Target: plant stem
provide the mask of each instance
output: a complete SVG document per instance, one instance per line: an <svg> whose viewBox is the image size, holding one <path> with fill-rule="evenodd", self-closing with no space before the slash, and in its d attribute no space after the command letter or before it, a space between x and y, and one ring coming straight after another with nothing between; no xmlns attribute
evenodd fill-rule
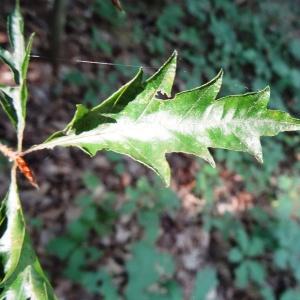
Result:
<svg viewBox="0 0 300 300"><path fill-rule="evenodd" d="M0 143L0 152L5 156L8 158L10 159L8 160L14 161L17 156L17 153L7 146L3 144Z"/></svg>
<svg viewBox="0 0 300 300"><path fill-rule="evenodd" d="M40 145L35 145L25 151L21 152L21 154L19 155L24 156L30 153L41 150L46 149L46 147L42 144L38 144Z"/></svg>

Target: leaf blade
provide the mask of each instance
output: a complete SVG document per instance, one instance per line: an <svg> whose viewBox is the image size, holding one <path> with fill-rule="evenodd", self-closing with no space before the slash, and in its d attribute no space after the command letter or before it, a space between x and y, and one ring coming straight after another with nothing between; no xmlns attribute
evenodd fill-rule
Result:
<svg viewBox="0 0 300 300"><path fill-rule="evenodd" d="M107 149L127 155L151 168L163 178L168 185L170 178L170 170L165 158L166 153L181 152L196 155L204 159L214 167L215 163L208 149L217 148L247 152L255 156L258 161L263 162L260 136L273 136L282 131L289 131L300 130L300 120L293 118L287 113L267 109L270 93L269 87L257 92L228 96L220 99L216 99L222 83L222 71L209 82L197 88L176 94L172 99L162 100L157 97L159 92L170 95L176 71L176 53L174 53L157 73L144 82L142 82L139 74L130 83L124 86L116 93L107 100L89 111L85 107L83 114L78 110L70 124L59 135L54 134L53 138L40 145L34 147L27 152L46 148L74 146L78 147L91 155L95 155L100 150ZM130 91L131 98L122 98L122 94ZM121 105L116 110L113 104L119 101ZM89 118L94 120L91 125Z"/></svg>
<svg viewBox="0 0 300 300"><path fill-rule="evenodd" d="M7 98L7 95L3 94L3 87L1 87L0 96L0 103L5 112L13 124L17 128L18 136L18 150L21 151L22 145L23 133L25 126L26 112L26 108L28 95L27 90L26 79L27 75L31 49L33 40L33 36L32 34L27 44L24 37L24 22L21 14L19 5L17 4L15 9L8 19L8 35L12 50L11 52L0 48L0 58L11 70L14 76L15 85L11 86L12 87L7 86L6 89L10 89L16 91L10 95L13 101Z"/></svg>
<svg viewBox="0 0 300 300"><path fill-rule="evenodd" d="M20 299L55 300L56 298L46 276L43 272L31 244L28 233L26 231L26 226L20 202L15 176L15 167L12 172L12 179L8 194L2 203L1 210L1 232L4 232L0 239L0 250L1 262L3 263L4 275L0 282L1 293L0 294L0 299Z"/></svg>
<svg viewBox="0 0 300 300"><path fill-rule="evenodd" d="M1 88L0 86L0 103L4 111L7 115L11 121L15 128L16 127L17 127L18 118L13 104L13 99L6 93L5 88Z"/></svg>
<svg viewBox="0 0 300 300"><path fill-rule="evenodd" d="M1 280L0 285L4 284L13 274L17 266L20 259L22 248L23 243L25 236L25 227L24 219L20 211L21 207L20 200L18 196L17 188L15 180L15 170L12 170L11 180L11 184L7 195L3 201L1 209L5 215L7 219L7 224L6 229L0 240L0 252L1 256L5 256L5 260L4 269L5 275L3 279Z"/></svg>

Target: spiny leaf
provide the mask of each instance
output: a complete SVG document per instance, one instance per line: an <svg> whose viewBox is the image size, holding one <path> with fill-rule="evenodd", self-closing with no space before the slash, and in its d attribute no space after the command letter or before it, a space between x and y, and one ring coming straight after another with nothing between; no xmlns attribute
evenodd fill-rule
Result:
<svg viewBox="0 0 300 300"><path fill-rule="evenodd" d="M0 255L4 276L0 282L0 300L5 299L41 299L45 300L56 299L47 278L43 272L33 249L25 228L25 223L19 199L14 170L12 171L12 182L8 193L2 203L0 217L0 223L2 235L0 239Z"/></svg>
<svg viewBox="0 0 300 300"><path fill-rule="evenodd" d="M24 26L23 19L21 15L19 5L17 4L15 9L8 20L8 33L11 46L12 52L0 48L0 59L7 64L14 74L15 86L11 87L6 87L0 86L0 101L1 105L13 124L18 130L18 134L20 141L22 136L25 124L27 97L26 79L32 43L33 39L33 35L31 36L27 45L26 45L23 34L24 30ZM10 88L11 92L6 91Z"/></svg>
<svg viewBox="0 0 300 300"><path fill-rule="evenodd" d="M253 155L262 163L261 136L273 136L282 131L300 130L300 120L293 118L287 113L268 109L267 105L269 100L270 92L268 87L258 92L239 95L229 96L216 100L222 81L222 71L210 82L197 88L179 93L169 100L162 100L158 98L158 93L164 93L170 96L175 75L176 65L176 53L174 53L161 69L146 81L142 81L142 70L133 79L105 101L92 109L88 109L82 105L78 106L74 117L65 130L54 134L43 144L34 147L28 152L46 148L52 148L56 146L75 146L80 148L91 155L95 155L98 150L107 149L127 155L153 169L169 184L170 172L168 164L165 158L165 153L180 152L193 154L203 158L213 166L215 165L208 148L220 148L247 152Z"/></svg>

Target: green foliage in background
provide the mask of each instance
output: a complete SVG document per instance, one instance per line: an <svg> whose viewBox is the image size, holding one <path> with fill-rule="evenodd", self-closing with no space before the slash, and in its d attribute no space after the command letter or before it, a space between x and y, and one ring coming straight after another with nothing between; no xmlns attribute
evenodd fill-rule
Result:
<svg viewBox="0 0 300 300"><path fill-rule="evenodd" d="M125 56L113 56L113 63L123 62L141 66L143 60L145 65L158 66L160 62L156 57L167 56L173 48L180 49L179 85L189 89L198 85L199 80L205 81L213 76L222 66L226 75L223 82L222 94L261 89L268 84L272 85L271 106L278 109L285 108L299 116L300 70L300 38L297 30L300 26L300 6L293 0L283 1L217 1L199 0L176 1L141 1L133 5L128 2L124 3L126 14L113 10L106 1L96 1L92 9L95 19L99 16L104 19L100 26L94 25L91 35L97 56L100 50L103 60L111 60L112 50L126 52ZM241 175L248 190L253 194L272 193L273 187L269 178L280 173L279 166L288 159L287 149L299 150L299 136L280 136L275 139L266 140L264 150L265 164L263 168L259 165L251 163L247 156L220 150L216 151L216 161L225 163L227 168ZM72 78L72 71L65 77L70 84L84 85L86 102L95 105L95 95L102 99L111 92L119 81L134 74L134 69L120 66L110 70L107 76L107 69L102 67L98 69L98 78L102 85L94 84L95 79L83 75L86 79L76 83ZM118 44L122 40L122 50Z"/></svg>
<svg viewBox="0 0 300 300"><path fill-rule="evenodd" d="M0 213L1 236L0 249L2 268L0 299L55 299L52 289L38 261L30 242L19 198L15 172L20 165L19 160L28 153L57 146L76 146L92 156L102 149L115 151L129 156L153 169L169 184L170 172L165 156L166 152L182 152L194 154L215 165L208 148L218 148L248 152L262 162L261 136L273 136L282 131L300 130L300 120L293 118L287 113L268 109L269 88L257 92L225 97L215 100L221 86L222 72L205 85L176 94L171 98L172 87L176 68L176 54L172 55L159 71L144 81L142 70L129 82L102 102L97 101L92 108L79 104L73 118L64 130L53 134L47 141L22 152L23 131L25 124L27 96L26 78L32 38L26 47L23 35L23 23L18 4L9 22L9 35L11 40L12 52L1 49L0 57L10 68L15 78L15 86L0 86L1 105L12 123L16 127L18 142L17 151L6 148L1 143L1 152L13 161L11 183L8 194L2 202ZM252 222L249 226L229 215L214 216L212 207L205 212L211 216L207 229L221 232L223 241L229 246L228 262L233 264L236 287L241 290L259 287L259 293L266 299L275 299L269 279L272 269L287 273L296 283L292 289L286 288L281 294L281 299L292 299L298 295L300 275L298 254L300 247L295 241L299 240L299 222L290 215L298 217L297 206L282 206L281 190L286 192L287 197L294 198L294 194L289 191L295 180L287 175L281 178L276 204L281 213L274 215L259 209L248 211ZM202 2L200 8L206 13L195 16L193 12L198 3L192 1L181 4L164 7L156 23L160 39L150 35L151 47L147 45L150 55L161 54L176 43L178 33L185 42L197 47L195 32L191 28L182 36L181 22L186 22L184 11L190 11L198 25L209 20L208 32L212 45L221 48L223 57L211 50L207 55L208 61L200 62L184 51L184 58L199 70L193 68L192 77L196 79L202 70L205 79L213 77L215 63L223 66L225 70L240 66L231 62L232 54L244 57L246 64L242 67L256 70L253 77L274 80L269 70L273 70L280 79L283 94L290 87L296 91L299 74L293 65L286 69L264 38L257 17L244 15L247 26L253 26L262 50L267 52L270 61L278 61L276 67L267 64L266 68L255 64L259 59L249 47L238 46L238 34L225 19L217 18L217 10L226 11L234 21L237 14L229 2ZM143 237L131 245L132 258L125 261L128 280L124 293L128 299L182 299L182 290L175 277L176 267L172 256L155 248L159 230L160 214L167 210L171 213L178 205L175 195L167 190L154 191L146 180L140 180L136 189L128 189L128 196L131 201L122 206L118 213L136 215ZM113 275L107 270L91 270L91 266L104 257L97 247L85 246L78 248L92 232L101 235L109 234L118 215L113 208L114 195L103 200L103 204L95 203L93 197L85 195L77 200L81 214L69 224L66 233L49 244L49 251L66 263L65 275L75 282L82 284L92 293L103 295L106 299L119 299L119 293L116 289ZM209 298L219 284L218 269L206 268L198 272L193 293L196 297ZM94 7L95 13L108 15L113 13L99 0ZM297 48L300 44L294 41L288 49L288 56L298 61ZM118 15L112 23L110 18L105 19L113 26L122 26L126 15ZM99 184L92 175L85 178L87 187L92 190ZM273 249L272 258L274 265L266 267L263 261ZM288 137L282 141L293 147L298 138ZM228 90L240 83L229 77ZM277 101L277 105L293 111L290 105ZM203 278L207 279L205 287L197 285ZM263 9L263 5L256 5L251 10ZM248 66L247 58L255 62L253 66ZM165 95L171 99L161 100L159 94ZM279 161L283 156L278 153L274 156ZM198 180L199 193L204 188ZM141 269L147 276L138 276ZM243 24L239 24L239 30L243 33ZM91 83L83 78L87 87ZM97 96L96 91L87 98ZM152 13L158 4L154 3Z"/></svg>
<svg viewBox="0 0 300 300"><path fill-rule="evenodd" d="M135 243L131 246L132 258L126 263L126 269L128 273L129 279L125 292L126 299L140 300L157 299L163 300L172 299L176 300L182 299L182 292L180 286L174 281L175 269L175 265L171 255L157 250L155 245L159 236L160 228L160 215L165 212L171 215L173 210L179 207L179 200L175 194L169 190L165 189L158 182L153 186L144 178L138 181L136 189L129 187L126 192L127 202L122 207L120 212L124 214L136 214L139 224L143 230L143 238Z"/></svg>
<svg viewBox="0 0 300 300"><path fill-rule="evenodd" d="M103 255L103 251L94 245L89 245L87 241L94 234L100 238L105 236L111 232L114 224L117 219L117 215L113 208L113 204L116 197L112 194L106 194L104 199L98 204L96 197L92 195L97 189L101 189L101 185L96 176L92 174L87 173L84 178L85 185L90 194L84 194L78 197L75 202L80 212L79 217L74 219L67 224L67 228L65 234L54 239L49 243L47 248L49 253L55 255L60 261L65 262L64 271L64 275L68 278L77 283L82 285L85 289L91 293L99 293L100 289L99 281L104 283L102 289L106 290L106 286L111 284L111 280L108 274L104 271L94 267L101 259ZM106 298L110 300L115 298Z"/></svg>
<svg viewBox="0 0 300 300"><path fill-rule="evenodd" d="M165 189L159 181L151 183L145 178L141 178L134 187L126 187L126 200L121 207L117 209L109 206L107 200L114 202L113 194L100 196L96 193L101 183L95 184L98 180L96 175L90 174L84 178L86 187L93 196L82 195L76 200L81 212L80 216L68 224L65 235L53 239L48 246L48 252L58 258L65 266L64 275L72 281L80 285L93 295L102 295L105 299L114 300L121 299L121 295L114 281L114 275L112 271L109 272L109 264L105 260L101 262L101 258L108 255L111 250L109 246L97 250L93 246L88 244L90 232L96 228L102 230L97 234L98 238L112 238L114 234L114 227L111 222L117 223L115 218L102 218L86 224L85 230L76 230L76 237L74 241L74 234L70 228L73 224L83 223L89 213L91 202L94 210L106 211L108 215L113 211L118 212L118 215L130 219L136 219L142 234L141 238L127 243L130 250L130 257L124 267L128 277L124 293L125 299L135 300L147 300L151 299L162 300L183 300L183 290L176 278L176 265L173 256L165 251L159 250L156 244L161 232L160 217L167 213L170 218L175 218L175 212L180 208L180 202L176 194L169 189ZM191 299L206 299L211 291L216 288L218 283L216 270L211 267L207 267L197 272ZM100 260L102 268L91 271L86 271L96 264ZM89 259L88 249L94 253L93 260Z"/></svg>
<svg viewBox="0 0 300 300"><path fill-rule="evenodd" d="M232 285L222 288L226 290L233 287L238 291L244 291L246 295L254 294L257 299L274 300L297 299L300 288L299 268L300 264L299 251L299 241L300 223L294 218L300 214L300 204L298 195L299 181L297 176L282 175L279 179L279 187L273 209L253 208L243 214L241 220L237 215L229 213L216 214L214 210L217 204L208 203L202 210L201 216L204 221L204 227L211 233L218 234L220 245L214 244L210 245L218 250L228 263L219 265L218 258L211 257L207 262L207 267L198 270L195 276L194 288L191 294L191 300L210 299L223 283L224 267L231 273ZM111 208L120 218L125 216L130 219L136 219L142 234L139 239L126 242L129 247L130 258L124 266L128 279L125 288L124 299L182 299L182 289L176 278L176 266L174 256L158 249L156 243L162 230L160 222L161 215L167 213L169 217L175 220L177 211L179 207L179 200L175 194L169 190L164 189L159 181L151 183L145 178L141 178L134 187L126 187L126 200L120 208ZM101 295L106 299L120 299L123 295L119 290L115 280L115 275L109 267L109 263L101 258L109 253L110 246L102 248L93 264L98 265L100 260L101 270L97 268L93 271L85 271L91 267L87 252L79 261L81 265L76 271L72 268L72 255L61 256L61 249L68 248L69 240L73 240L73 234L69 231L69 224L63 240L59 237L51 241L49 245L49 252L59 258L66 266L65 276L87 289L91 294ZM115 236L115 231L110 218L105 218L97 226L106 228L98 237L102 238ZM93 206L101 210L107 208L106 196L94 196ZM216 187L220 184L215 173L205 172L207 182L214 182L210 187ZM91 183L85 183L91 194L97 195L97 190L101 183L91 188ZM70 224L81 222L86 213L84 207L80 206L82 212L78 219L73 220ZM95 249L85 238L84 245L80 251L85 251L88 247ZM97 183L97 176L89 174L89 177L93 184ZM273 286L276 281L281 282L281 290L274 290L279 286ZM197 192L201 195L204 191L199 187ZM89 231L93 228L94 224L90 224ZM83 199L88 196L84 195L78 198ZM198 219L190 222L198 223ZM111 203L117 199L111 198Z"/></svg>
<svg viewBox="0 0 300 300"><path fill-rule="evenodd" d="M258 207L253 208L243 214L241 221L238 216L230 213L221 214L217 214L211 210L208 215L204 217L206 229L210 232L218 235L223 244L221 245L228 260L228 262L233 268L232 280L234 280L236 288L252 294L252 291L258 291L257 298L269 300L278 299L298 299L300 287L299 268L300 264L299 249L299 239L300 225L298 217L300 212L299 185L299 173L293 176L287 175L280 175L278 189L276 192L276 198L273 202L274 207L265 209ZM276 288L281 284L281 290L274 290L274 282L277 282Z"/></svg>

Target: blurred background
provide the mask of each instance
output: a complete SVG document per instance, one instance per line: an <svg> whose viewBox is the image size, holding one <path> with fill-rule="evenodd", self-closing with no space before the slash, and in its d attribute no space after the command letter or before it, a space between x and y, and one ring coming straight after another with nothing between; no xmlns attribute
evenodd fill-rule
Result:
<svg viewBox="0 0 300 300"><path fill-rule="evenodd" d="M21 194L28 225L36 250L59 298L69 300L116 299L135 300L220 300L261 299L300 300L300 134L286 133L273 138L263 138L264 165L259 164L247 154L217 150L212 151L218 166L214 170L203 161L190 155L178 154L167 155L173 171L171 189L165 188L159 178L148 169L126 157L103 151L91 160L77 149L58 149L34 153L27 158L38 179L40 190L36 191L20 176ZM300 118L300 2L296 0L182 0L122 1L123 12L108 0L21 0L27 37L32 32L36 33L33 51L40 58L32 58L29 75L30 98L25 136L25 147L40 143L52 133L63 128L73 115L77 103L95 106L135 75L139 66L144 66L147 74L153 73L176 48L179 53L178 69L174 92L202 85L216 75L220 68L224 68L224 82L220 96L259 90L270 84L271 90L271 107L287 111ZM0 17L0 44L7 47L6 18L15 4L10 0L1 0ZM15 135L4 114L0 111L0 139L13 146L15 142ZM9 164L0 156L0 195L4 195L8 185ZM0 63L0 83L11 82L11 73ZM75 59L109 62L117 65L75 64Z"/></svg>

